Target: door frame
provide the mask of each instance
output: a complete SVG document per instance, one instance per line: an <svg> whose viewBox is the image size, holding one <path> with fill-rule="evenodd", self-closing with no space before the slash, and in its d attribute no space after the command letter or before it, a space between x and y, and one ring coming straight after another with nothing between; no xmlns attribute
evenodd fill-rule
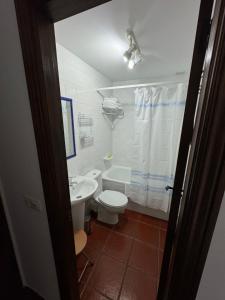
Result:
<svg viewBox="0 0 225 300"><path fill-rule="evenodd" d="M211 31L211 55L206 63L207 75L204 80L203 95L200 102L194 135L192 129L182 138L187 139L189 144L192 140L191 164L189 164L182 206L180 207L181 190L183 182L179 181L173 193L176 200L171 208L167 238L159 289L158 300L180 300L180 287L189 288L192 293L182 295L184 300L194 300L206 258L218 213L225 185L221 179L224 172L224 114L223 87L220 81L220 76L225 80L224 70L225 66L224 54L225 50L224 38L225 34L224 23L225 0L217 0L217 12L214 16L214 25ZM41 174L51 238L61 299L70 300L79 299L79 290L76 271L76 258L74 250L73 230L69 192L62 118L54 29L54 22L109 1L107 0L69 0L65 1L55 0L46 1L42 0L14 0L15 4L29 95ZM206 40L209 30L209 20L214 0L202 0L200 12L201 20L198 25L190 79L186 109L194 110L189 104L196 105L198 92L206 46ZM195 254L195 268L186 269L194 260L187 254L191 253ZM182 275L187 271L191 280L187 281ZM218 112L216 121L207 123L212 120L215 112ZM197 248L194 242L197 237L201 242ZM184 239L184 233L190 233L190 239ZM179 155L188 156L187 149L182 154L179 150ZM194 217L195 222L190 222L189 213ZM179 208L180 209L178 227L176 227ZM215 153L217 158L213 165L210 159L215 159ZM202 216L202 211L207 211L206 216ZM209 192L209 186L213 186L213 191ZM181 256L186 262L182 264ZM197 193L196 187L202 192ZM195 275L192 271L198 270ZM211 132L211 137L207 134ZM183 250L187 248L189 252Z"/></svg>
<svg viewBox="0 0 225 300"><path fill-rule="evenodd" d="M213 4L214 1L201 1L199 11L198 22L196 30L196 34L192 60L191 70L190 74L184 117L177 162L171 205L165 246L161 271L158 295L158 300L165 299L166 292L169 282L169 277L171 273L170 267L171 263L171 255L173 250L175 237L177 233L177 219L180 207L185 176L185 170L188 158L188 154L190 150L190 145L194 146L192 138L193 136L195 112L196 110L202 73L206 51L208 45L208 41L211 28L211 19ZM184 126L184 124L188 124L189 126Z"/></svg>
<svg viewBox="0 0 225 300"><path fill-rule="evenodd" d="M175 299L195 299L207 256L224 192L225 188L225 117L224 119L225 109L224 84L225 80L225 0L218 0L215 5L214 12L206 55L205 56L203 80L201 86L201 91L198 102L198 107L192 139L189 159L184 186L183 199L180 204L178 218L176 222L176 230L173 243L168 261L164 258L162 269L163 276L166 276L166 280L160 282L160 292L158 300ZM165 274L163 269L169 265L167 274Z"/></svg>

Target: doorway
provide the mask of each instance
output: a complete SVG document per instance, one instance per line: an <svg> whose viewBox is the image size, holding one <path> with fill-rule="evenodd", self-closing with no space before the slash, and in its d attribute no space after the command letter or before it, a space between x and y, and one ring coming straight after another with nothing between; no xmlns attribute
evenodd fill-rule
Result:
<svg viewBox="0 0 225 300"><path fill-rule="evenodd" d="M163 4L164 9L160 10L160 3L153 7L150 1L129 2L113 1L55 23L56 46L61 96L68 171L74 232L84 229L84 218L89 219L91 229L87 237L87 245L83 250L94 263L88 266L80 284L81 299L93 294L111 299L156 299L164 248L177 160L194 45L200 2L193 4L183 2L178 10L178 1L174 6ZM107 199L107 205L116 210L115 205L119 198L128 197L128 202L119 213L119 221L114 222L108 211L104 217L101 196L105 192L112 193L111 202ZM98 183L97 192L89 199L82 201L82 193L79 189L81 176L94 178ZM78 278L86 264L86 258L81 254L77 256ZM69 101L73 110L64 110ZM170 36L170 44L166 42L166 36ZM161 32L160 40L157 32ZM180 48L179 55L176 48ZM135 65L131 69L132 61ZM158 31L153 30L158 26Z"/></svg>
<svg viewBox="0 0 225 300"><path fill-rule="evenodd" d="M56 157L50 157L47 165L49 169L50 164L52 168L44 175L42 173L43 179L43 183L47 191L51 194L50 198L59 191L59 193L56 197L57 200L55 204L54 209L51 203L47 203L47 207L50 213L49 216L49 220L52 227L60 225L56 222L60 221L62 225L64 219L67 225L66 224L65 232L67 232L66 236L60 235L55 239L56 232L52 231L53 245L54 250L56 255L63 257L63 251L65 254L65 250L68 250L67 255L67 261L63 269L59 270L58 268L58 275L61 280L59 280L61 286L61 290L68 294L68 293L74 293L74 291L71 292L71 275L74 273L73 267L69 266L70 263L73 262L74 253L70 251L73 247L72 232L72 223L70 209L68 205L69 201L69 194L68 188L63 187L62 184L67 185L67 175L65 162L60 163ZM55 139L55 143L53 146L57 148L56 153L61 153L60 155L65 157L65 152L62 135L62 118L59 104L53 109L51 102L55 95L59 99L58 94L59 96L59 91L57 77L57 72L56 75L56 83L55 88L50 93L55 92L51 95L49 94L48 102L44 104L44 103L41 104L45 106L48 105L50 109L48 113L43 110L41 110L38 112L46 114L50 113L52 120L57 119L61 125L59 132L54 132L53 136L56 135L59 139ZM193 84L193 80L197 78L197 84L195 80L195 86L194 92L195 96L199 86L200 78L199 74L201 74L202 69L202 65L205 52L198 53L199 49L195 50L193 60L197 57L201 63L198 67L194 74L191 73L189 88L191 83ZM53 192L49 186L49 176L52 170L55 170L58 169L55 180L58 181L58 185L55 186L59 187L60 185L60 190ZM171 234L167 236L167 250L170 250L171 246L171 239L173 239L174 229L174 222L176 221L174 213L175 209L170 219L169 231ZM204 10L204 15L210 17L211 13L211 8L210 4L205 6L204 7L203 3L200 12L200 17ZM29 12L29 8L35 14L39 11L38 22L42 23L43 19L39 16L43 16L38 9L38 6L34 7L27 5L29 6L24 10ZM51 9L53 7L51 1L48 7L52 14L51 17L56 20L60 17L57 17L57 4L56 2L55 10ZM42 38L45 36L45 40L51 34L53 33L52 28L49 27L45 32L41 31L39 33L43 34ZM43 154L43 149L39 148L39 153L41 164L44 169L42 171L47 169L42 165L45 161ZM43 73L41 82L45 87L49 79L48 74ZM62 252L58 250L58 243L64 239L66 247ZM173 202L177 202L180 198L181 189L175 189L174 187L175 191L173 194L173 199L176 195L177 199ZM165 263L164 264L164 268L167 269L169 261L168 255L170 256L171 251L168 251L164 259ZM35 125L36 134L39 135L41 130L45 130L45 125L41 128ZM53 211L60 208L63 210L57 212L56 218L54 215L54 221L52 215L51 217ZM53 55L51 59L53 64L51 65L55 67L56 63L55 56ZM34 117L34 123L37 122L36 124L40 125L39 122L39 116ZM35 103L33 107L33 112L39 110L39 103L35 108ZM55 49L54 48L48 49L49 53L55 53ZM41 43L41 51L45 49L46 45L43 43ZM23 34L21 34L22 38L22 43L23 45L26 39ZM65 200L67 197L67 205L63 205L62 198ZM204 37L208 36L208 31L203 33ZM76 294L78 298L78 289L75 289L75 295ZM61 19L64 11L64 14L66 10L61 10L61 17ZM201 32L201 23L198 28ZM44 142L40 140L40 146ZM63 180L60 184L60 176ZM199 42L200 42L197 38L197 46ZM188 93L193 95L193 91ZM63 271L66 276L62 276ZM53 69L49 70L50 74ZM180 179L181 184L184 182ZM176 178L175 180L175 188L176 186ZM26 53L26 46L24 50ZM186 140L186 147L188 143ZM58 174L60 173L59 170L61 171L61 175ZM80 8L76 11L79 12ZM37 54L38 58L39 56L38 52ZM67 271L70 270L70 273ZM67 12L67 16L69 15ZM192 106L192 110L194 109ZM164 274L165 276L165 269Z"/></svg>

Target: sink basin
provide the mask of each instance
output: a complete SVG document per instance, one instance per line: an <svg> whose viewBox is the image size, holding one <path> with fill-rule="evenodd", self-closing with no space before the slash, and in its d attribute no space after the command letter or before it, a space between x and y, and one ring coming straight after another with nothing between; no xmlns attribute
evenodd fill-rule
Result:
<svg viewBox="0 0 225 300"><path fill-rule="evenodd" d="M72 179L72 185L70 188L70 194L71 204L73 205L80 204L91 197L96 192L98 185L97 181L91 178L90 178L83 176L77 176Z"/></svg>

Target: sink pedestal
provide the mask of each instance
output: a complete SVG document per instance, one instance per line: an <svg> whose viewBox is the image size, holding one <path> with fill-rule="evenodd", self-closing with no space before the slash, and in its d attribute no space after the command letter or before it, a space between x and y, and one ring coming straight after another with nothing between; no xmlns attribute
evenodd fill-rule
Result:
<svg viewBox="0 0 225 300"><path fill-rule="evenodd" d="M70 182L70 195L72 211L73 227L74 231L82 229L84 229L85 211L85 202L93 196L97 189L98 185L97 181L91 178L82 176L77 176L71 179Z"/></svg>
<svg viewBox="0 0 225 300"><path fill-rule="evenodd" d="M85 202L80 203L75 205L72 204L72 213L73 227L74 231L81 230L79 229L84 229L84 225L85 207Z"/></svg>

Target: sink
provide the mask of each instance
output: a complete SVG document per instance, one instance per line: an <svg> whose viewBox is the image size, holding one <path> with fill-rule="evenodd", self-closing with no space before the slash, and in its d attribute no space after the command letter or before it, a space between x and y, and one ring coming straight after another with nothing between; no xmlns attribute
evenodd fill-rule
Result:
<svg viewBox="0 0 225 300"><path fill-rule="evenodd" d="M94 193L96 192L98 185L97 181L91 178L90 178L83 176L76 176L78 177L74 177L71 182L72 184L70 187L70 194L71 204L74 205L83 203L86 200L93 196Z"/></svg>
<svg viewBox="0 0 225 300"><path fill-rule="evenodd" d="M83 176L79 176L72 178L70 181L70 196L72 212L73 226L74 231L81 230L79 229L84 229L85 209L85 201L91 197L92 197L95 192L96 192L98 185L97 181L91 178Z"/></svg>

